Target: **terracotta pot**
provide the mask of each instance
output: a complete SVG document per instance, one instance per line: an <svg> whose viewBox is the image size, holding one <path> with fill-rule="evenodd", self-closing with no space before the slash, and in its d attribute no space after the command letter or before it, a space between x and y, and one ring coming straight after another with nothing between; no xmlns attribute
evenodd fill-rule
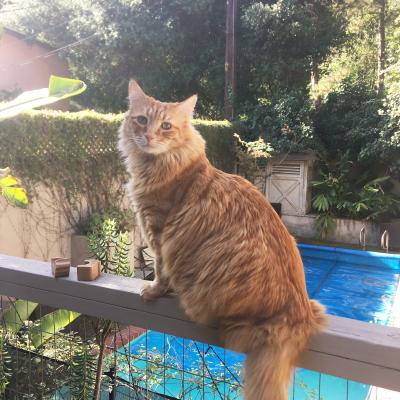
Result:
<svg viewBox="0 0 400 400"><path fill-rule="evenodd" d="M74 268L79 264L83 264L84 260L90 258L91 254L88 248L88 240L87 236L81 235L77 235L73 234L71 237L71 264Z"/></svg>

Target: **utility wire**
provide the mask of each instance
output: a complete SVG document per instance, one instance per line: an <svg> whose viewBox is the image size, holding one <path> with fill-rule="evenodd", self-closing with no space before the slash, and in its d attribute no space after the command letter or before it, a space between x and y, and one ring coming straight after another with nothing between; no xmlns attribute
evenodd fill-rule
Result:
<svg viewBox="0 0 400 400"><path fill-rule="evenodd" d="M19 11L30 9L32 8L30 7L25 7L23 8L6 9L3 9L5 10L0 9L0 14L10 13L14 12Z"/></svg>

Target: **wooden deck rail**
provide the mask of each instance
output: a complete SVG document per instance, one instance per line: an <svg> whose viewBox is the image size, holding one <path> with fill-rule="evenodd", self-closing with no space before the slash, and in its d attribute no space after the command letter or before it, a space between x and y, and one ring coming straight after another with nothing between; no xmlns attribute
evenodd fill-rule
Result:
<svg viewBox="0 0 400 400"><path fill-rule="evenodd" d="M82 282L77 280L74 267L69 278L52 278L50 263L0 255L0 294L28 300L93 316L101 317L124 323L155 330L216 345L221 345L216 328L211 326L203 327L196 325L185 316L175 298L164 298L152 303L144 303L140 296L141 280L104 274L97 280L92 282ZM400 391L400 329L371 324L349 319L331 316L328 329L313 340L309 348L303 356L299 366L309 369L393 390Z"/></svg>

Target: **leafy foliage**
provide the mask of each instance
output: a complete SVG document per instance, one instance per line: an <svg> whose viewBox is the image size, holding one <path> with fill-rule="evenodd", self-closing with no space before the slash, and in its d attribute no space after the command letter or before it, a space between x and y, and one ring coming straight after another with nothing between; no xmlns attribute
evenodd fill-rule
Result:
<svg viewBox="0 0 400 400"><path fill-rule="evenodd" d="M379 135L372 140L365 143L360 155L364 159L368 160L376 167L377 164L384 164L387 169L387 173L391 176L400 179L400 78L398 81L390 82L387 95L382 108L380 111L382 120L381 127ZM400 68L400 60L396 68Z"/></svg>
<svg viewBox="0 0 400 400"><path fill-rule="evenodd" d="M9 382L9 379L11 375L11 358L8 352L4 332L1 332L0 339L0 396L3 396L7 386Z"/></svg>
<svg viewBox="0 0 400 400"><path fill-rule="evenodd" d="M88 236L89 242L89 250L95 255L96 259L100 260L103 272L126 276L132 276L133 272L130 268L128 255L130 243L129 242L128 232L121 232L117 231L116 220L107 219L104 222L100 230L95 231Z"/></svg>
<svg viewBox="0 0 400 400"><path fill-rule="evenodd" d="M251 141L261 137L272 145L275 151L296 151L310 148L319 151L327 160L340 159L344 149L349 150L352 161L367 164L378 159L383 174L399 172L400 168L392 159L398 159L398 125L389 91L400 79L398 72L400 33L399 24L400 6L397 0L386 0L386 75L387 99L378 98L375 94L377 75L378 31L379 7L375 0L307 0L300 2L293 0L242 0L238 8L237 39L237 92L235 102L237 115L252 131L241 132L243 138ZM148 92L164 100L182 99L194 92L199 94L198 114L208 118L221 118L223 105L225 26L225 3L219 0L127 1L99 1L94 8L90 0L57 0L50 3L37 0L20 0L26 9L7 17L7 24L56 48L80 41L78 45L69 47L60 52L68 61L73 72L88 82L90 89L77 99L84 105L108 112L126 109L126 83L131 76L138 78Z"/></svg>
<svg viewBox="0 0 400 400"><path fill-rule="evenodd" d="M371 161L371 157L367 157L365 151L365 147L379 138L384 121L380 111L383 107L382 100L379 98L374 90L360 83L349 80L344 80L338 89L330 93L315 113L315 132L324 147L327 160L337 160L342 158L346 154L347 159L359 162L364 162ZM375 153L374 159L379 159L379 154Z"/></svg>
<svg viewBox="0 0 400 400"><path fill-rule="evenodd" d="M270 144L265 142L261 137L257 141L247 142L242 140L238 134L235 134L236 144L236 151L240 173L244 175L248 180L253 180L265 170L267 160L271 157L271 153L273 150Z"/></svg>
<svg viewBox="0 0 400 400"><path fill-rule="evenodd" d="M75 351L70 364L70 386L73 399L80 400L93 400L93 395L96 377L97 361L96 349L92 343L82 343L82 342L76 345Z"/></svg>
<svg viewBox="0 0 400 400"><path fill-rule="evenodd" d="M132 209L120 209L116 207L112 207L114 208L104 210L95 213L89 216L86 222L86 228L83 224L79 231L86 235L89 233L94 233L100 235L103 229L103 226L106 220L114 220L116 224L116 231L121 232L129 231L133 228L134 220L134 215Z"/></svg>
<svg viewBox="0 0 400 400"><path fill-rule="evenodd" d="M3 322L7 333L17 334L21 337L20 347L27 348L37 348L44 345L48 340L75 320L81 314L61 309L51 312L34 321L30 321L32 315L37 308L39 303L18 299L10 302L10 308L3 313Z"/></svg>
<svg viewBox="0 0 400 400"><path fill-rule="evenodd" d="M56 311L49 313L37 320L33 326L30 330L30 339L32 343L36 348L43 345L46 341L52 338L57 333L73 322L77 318L81 315L75 312L70 311L61 309L56 310Z"/></svg>
<svg viewBox="0 0 400 400"><path fill-rule="evenodd" d="M359 179L350 178L355 171L351 171L352 163L341 163L325 171L321 171L319 180L312 182L314 188L315 194L313 198L313 208L317 211L318 215L316 223L317 228L321 236L325 236L335 228L334 217L338 217L360 219L383 220L400 213L400 198L399 198L385 190L389 180L388 176L381 177L371 180L367 180L365 175L357 177Z"/></svg>
<svg viewBox="0 0 400 400"><path fill-rule="evenodd" d="M14 301L10 302L10 308L3 313L2 319L7 332L16 333L22 328L24 324L30 317L33 312L37 307L38 303L18 299Z"/></svg>
<svg viewBox="0 0 400 400"><path fill-rule="evenodd" d="M57 48L84 39L80 45L67 48L61 53L69 62L72 72L90 84L91 90L78 99L87 106L106 112L122 111L126 106L126 90L128 79L133 76L140 80L146 90L162 99L180 100L194 93L199 93L198 111L200 116L208 118L221 118L223 109L225 33L225 2L218 0L201 0L194 2L183 0L164 1L160 0L97 2L94 9L90 0L57 0L49 4L39 0L24 0L24 5L28 9L9 19L9 24ZM311 58L323 61L332 47L342 42L344 35L342 14L337 11L336 0L305 0L300 5L294 0L268 1L242 0L238 9L238 68L239 72L237 106L250 102L254 105L258 97L267 98L278 88L306 88L309 82Z"/></svg>
<svg viewBox="0 0 400 400"><path fill-rule="evenodd" d="M249 101L254 105L259 98L277 98L279 92L292 91L305 91L310 82L311 66L312 60L318 64L324 60L329 53L331 48L340 44L345 38L345 28L342 13L337 9L335 1L325 0L319 1L307 0L300 3L295 0L282 0L278 1L248 1L242 7L242 12L240 18L238 58L240 78L239 97L240 102Z"/></svg>
<svg viewBox="0 0 400 400"><path fill-rule="evenodd" d="M128 277L133 276L133 270L130 265L129 260L129 248L130 246L128 232L122 232L118 231L116 221L111 219L106 219L100 229L98 228L88 236L89 242L89 248L94 255L101 263L102 271L106 273L111 273ZM105 346L105 342L111 330L113 325L112 321L98 318L93 322L93 326L99 351L97 357L97 361L94 391L94 398L99 400L103 370Z"/></svg>
<svg viewBox="0 0 400 400"><path fill-rule="evenodd" d="M49 4L39 0L24 0L24 6L31 11L18 14L15 26L29 34L33 34L55 48L67 45L82 39L86 39L81 45L65 49L62 54L68 59L73 73L81 77L90 84L91 90L78 100L100 111L117 112L126 108L127 84L130 77L134 76L139 78L145 89L162 99L175 100L182 99L194 93L199 93L199 109L211 119L220 115L222 110L224 65L220 61L224 55L224 42L225 4L218 0L203 0L193 3L186 0L161 1L135 1L117 0L112 2L98 1L95 8L90 0L57 0Z"/></svg>
<svg viewBox="0 0 400 400"><path fill-rule="evenodd" d="M67 368L58 361L49 359L44 359L39 355L26 350L21 351L11 343L8 350L11 360L12 375L9 379L9 383L6 388L5 399L14 399L16 392L25 397L29 395L33 398L38 399L51 397L61 387L66 383L67 373ZM58 350L62 351L61 347L61 343L57 341ZM67 356L71 356L70 350ZM31 379L28 379L28 372ZM69 345L69 350L72 348Z"/></svg>
<svg viewBox="0 0 400 400"><path fill-rule="evenodd" d="M311 101L306 92L285 91L277 93L276 97L266 98L259 98L257 104L250 106L250 109L245 112L242 121L252 134L245 137L254 139L258 136L270 143L275 152L294 152L312 148L317 149L316 141L314 140L313 129L313 122L311 116Z"/></svg>

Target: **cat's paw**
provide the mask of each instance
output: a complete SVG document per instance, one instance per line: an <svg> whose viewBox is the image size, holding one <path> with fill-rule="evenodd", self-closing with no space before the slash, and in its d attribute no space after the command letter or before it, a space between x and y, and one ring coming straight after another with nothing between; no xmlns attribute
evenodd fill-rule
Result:
<svg viewBox="0 0 400 400"><path fill-rule="evenodd" d="M163 296L168 292L168 288L160 284L159 282L152 281L150 282L144 282L142 288L141 293L141 297L142 297L144 301L151 301Z"/></svg>

